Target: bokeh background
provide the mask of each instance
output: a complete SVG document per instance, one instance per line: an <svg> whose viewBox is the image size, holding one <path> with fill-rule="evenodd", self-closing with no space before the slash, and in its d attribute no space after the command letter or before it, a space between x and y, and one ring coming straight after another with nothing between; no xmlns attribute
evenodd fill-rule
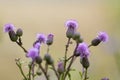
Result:
<svg viewBox="0 0 120 80"><path fill-rule="evenodd" d="M21 80L22 77L15 63L14 59L19 57L25 60L24 53L21 48L14 43L10 41L8 36L7 34L3 32L3 28L4 24L8 23L12 23L18 28L22 28L24 32L22 39L25 47L28 49L32 47L32 44L36 38L36 34L39 33L45 33L43 34L53 33L55 36L54 42L53 46L50 47L50 51L51 55L57 60L55 61L57 64L58 59L64 55L65 45L66 41L67 43L67 39L65 36L66 29L64 26L65 21L69 19L76 19L79 23L79 28L78 30L81 34L84 39L84 41L90 44L91 40L96 37L98 31L106 31L109 35L109 42L107 43L103 43L96 47L91 47L90 66L88 73L89 77L89 80L99 80L103 77L107 77L111 80L120 80L120 51L119 49L120 45L119 40L120 42L120 35L119 37L120 31L120 0L0 0L0 80ZM80 80L80 76L79 76L78 72L72 72L72 80ZM73 68L76 68L77 70L81 70L81 66L78 59L74 64ZM42 47L41 54L42 57L45 53L46 51L46 47L44 44ZM69 56L71 54L74 47L74 45L71 45L69 52ZM26 72L26 67L24 67L24 68ZM54 78L51 80L55 80Z"/></svg>

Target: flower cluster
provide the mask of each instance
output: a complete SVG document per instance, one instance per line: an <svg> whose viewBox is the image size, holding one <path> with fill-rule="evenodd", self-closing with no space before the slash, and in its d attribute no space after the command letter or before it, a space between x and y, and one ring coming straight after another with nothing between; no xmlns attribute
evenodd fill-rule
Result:
<svg viewBox="0 0 120 80"><path fill-rule="evenodd" d="M23 49L26 54L25 56L28 58L31 58L31 60L28 66L29 69L27 74L23 72L21 61L19 58L15 60L17 65L20 70L23 77L23 80L35 80L36 76L41 76L42 74L40 73L43 73L46 79L46 80L50 80L50 78L48 77L52 76L48 73L49 69L49 65L54 72L57 78L57 80L71 80L71 76L70 73L71 69L71 65L73 64L77 57L78 58L80 59L80 64L81 64L84 71L83 74L81 71L81 80L85 80L89 79L87 73L87 71L90 65L89 60L90 52L89 47L93 46L97 46L102 42L107 42L108 40L108 36L106 32L99 32L97 36L92 40L90 45L89 45L85 42L84 41L79 32L77 32L78 24L79 23L75 20L71 20L73 19L66 21L65 25L67 29L66 34L66 36L68 40L66 44L64 56L63 55L64 59L59 60L57 68L56 68L53 57L50 55L49 50L50 47L53 43L54 39L54 35L52 34L51 33L46 36L45 34L41 34L39 33L37 34L35 42L33 42L33 46L28 50L27 50L23 47L22 38L23 32L20 28L15 31L16 28L15 27L13 24L5 24L4 27L4 32L8 33L11 41L14 42L15 42ZM71 41L74 41L76 45L75 49L74 49L73 53L69 58L68 55L68 51L70 44ZM41 57L41 48L43 44L46 44L47 46L47 51L45 55L44 53L44 58ZM109 80L108 78L104 78L101 80ZM39 69L37 70L36 71L36 66ZM44 61L46 62L43 62ZM39 71L40 70L42 71Z"/></svg>

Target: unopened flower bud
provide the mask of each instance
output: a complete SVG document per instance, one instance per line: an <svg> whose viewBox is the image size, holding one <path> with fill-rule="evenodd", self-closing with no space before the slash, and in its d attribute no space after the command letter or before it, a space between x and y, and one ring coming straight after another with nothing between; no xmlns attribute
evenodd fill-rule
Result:
<svg viewBox="0 0 120 80"><path fill-rule="evenodd" d="M79 32L75 32L72 38L74 39L72 40L76 40L80 38L80 33Z"/></svg>
<svg viewBox="0 0 120 80"><path fill-rule="evenodd" d="M55 61L51 58L48 62L47 60L47 64L52 65L54 62Z"/></svg>
<svg viewBox="0 0 120 80"><path fill-rule="evenodd" d="M22 29L19 28L18 30L17 28L16 35L20 37L24 34L23 33Z"/></svg>
<svg viewBox="0 0 120 80"><path fill-rule="evenodd" d="M59 73L60 74L64 72L64 64L61 60L58 64L58 69L57 70Z"/></svg>
<svg viewBox="0 0 120 80"><path fill-rule="evenodd" d="M31 60L28 64L29 69L30 68L32 64L32 62Z"/></svg>
<svg viewBox="0 0 120 80"><path fill-rule="evenodd" d="M86 69L90 66L89 61L87 57L82 57L80 60L81 63L84 68Z"/></svg>
<svg viewBox="0 0 120 80"><path fill-rule="evenodd" d="M79 38L75 41L78 43L82 43L83 42L83 38L79 37L81 38Z"/></svg>
<svg viewBox="0 0 120 80"><path fill-rule="evenodd" d="M13 30L9 31L9 36L11 40L11 41L16 42L18 38Z"/></svg>
<svg viewBox="0 0 120 80"><path fill-rule="evenodd" d="M53 43L53 39L54 35L53 34L49 34L47 37L46 45L47 43L47 45L51 45Z"/></svg>
<svg viewBox="0 0 120 80"><path fill-rule="evenodd" d="M51 58L50 54L47 53L46 55L45 53L44 60L49 61Z"/></svg>
<svg viewBox="0 0 120 80"><path fill-rule="evenodd" d="M96 46L100 44L101 40L97 38L96 38L92 40L91 43L92 46Z"/></svg>
<svg viewBox="0 0 120 80"><path fill-rule="evenodd" d="M46 53L48 54L45 54L44 59L47 63L48 64L50 65L53 64L54 61L53 60L50 55L51 54Z"/></svg>
<svg viewBox="0 0 120 80"><path fill-rule="evenodd" d="M68 38L72 38L74 34L75 30L72 28L68 28L67 33L66 31L66 35Z"/></svg>
<svg viewBox="0 0 120 80"><path fill-rule="evenodd" d="M42 62L42 58L39 56L38 55L35 59L35 60L37 64L41 64Z"/></svg>

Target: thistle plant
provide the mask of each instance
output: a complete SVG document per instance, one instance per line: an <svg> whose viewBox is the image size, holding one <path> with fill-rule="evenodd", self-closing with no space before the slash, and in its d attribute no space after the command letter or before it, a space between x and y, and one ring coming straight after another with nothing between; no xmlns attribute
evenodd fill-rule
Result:
<svg viewBox="0 0 120 80"><path fill-rule="evenodd" d="M16 30L14 29L16 29L14 25L9 23L4 25L4 32L8 33L9 37L12 42L14 42L23 49L26 58L31 58L31 59L28 64L27 62L28 68L28 69L27 73L24 72L23 67L23 63L21 63L21 59L20 58L16 58L15 60L16 64L18 67L20 71L23 78L21 79L24 80L36 80L37 75L38 76L40 76L43 74L46 79L46 80L50 80L50 76L53 76L48 73L49 69L51 69L54 71L56 78L56 80L71 80L71 76L70 72L72 69L72 65L76 60L76 58L79 58L80 61L79 61L82 66L83 70L84 71L79 71L80 73L81 78L78 80L89 80L88 72L90 64L89 58L91 53L89 48L93 46L97 46L101 43L103 42L107 42L108 41L108 37L107 33L103 32L99 32L97 36L93 39L89 45L85 42L84 41L82 37L78 31L77 33L78 23L76 20L68 20L67 22L66 20L65 26L67 30L66 31L67 42L65 46L65 51L63 54L63 58L65 59L61 59L58 61L58 65L56 66L55 67L54 59L51 55L49 51L50 49L50 45L51 47L54 42L54 34L51 33L46 36L43 34L38 33L36 37L36 39L33 43L32 47L28 50L23 46L22 38L23 34L23 30L19 28ZM71 43L71 41L74 41L76 45L74 49L73 54L69 57L68 58L68 53L69 47ZM41 56L41 48L42 46L40 45L47 45L47 49L46 54L45 52L43 59ZM100 80L110 80L107 78L103 78ZM41 80L40 78L39 80Z"/></svg>

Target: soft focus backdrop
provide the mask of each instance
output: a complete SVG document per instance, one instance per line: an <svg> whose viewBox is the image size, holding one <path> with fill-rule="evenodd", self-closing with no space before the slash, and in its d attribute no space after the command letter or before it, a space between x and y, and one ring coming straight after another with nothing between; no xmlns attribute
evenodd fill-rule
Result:
<svg viewBox="0 0 120 80"><path fill-rule="evenodd" d="M69 19L76 19L79 23L79 28L78 30L81 34L85 41L89 44L90 44L91 40L96 37L98 31L106 31L109 35L109 42L104 44L105 43L103 43L96 47L91 47L90 66L88 73L88 74L90 78L89 80L99 80L103 77L108 77L112 80L120 80L120 55L119 51L120 43L120 36L119 38L120 30L120 0L0 0L0 80L21 80L22 77L15 63L14 59L18 57L23 58L21 59L26 60L24 56L24 53L21 48L14 43L10 41L8 36L7 34L3 32L3 28L4 24L8 23L12 23L18 28L22 28L24 32L24 34L22 38L23 40L24 46L28 49L32 47L32 43L34 42L37 33L46 33L44 34L52 33L55 35L54 44L50 48L51 50L50 53L56 60L57 63L58 59L64 55L65 45L66 41L67 43L67 39L65 36L66 29L64 26L65 21ZM76 70L81 70L81 66L79 64L79 59L75 62L73 67L78 69ZM73 72L73 76L72 79L75 80L80 80L79 78L78 72ZM46 45L42 46L41 56L45 55L46 49ZM70 50L72 51L74 46L75 45L72 45ZM69 54L73 53L71 52L69 51ZM23 68L26 70L26 67Z"/></svg>

